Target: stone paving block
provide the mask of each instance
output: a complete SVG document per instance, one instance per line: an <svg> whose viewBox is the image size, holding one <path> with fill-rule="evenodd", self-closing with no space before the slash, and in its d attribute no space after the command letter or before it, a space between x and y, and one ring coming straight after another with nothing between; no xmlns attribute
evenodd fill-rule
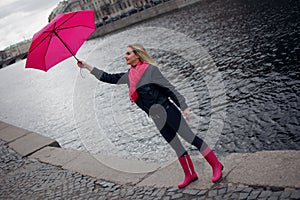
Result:
<svg viewBox="0 0 300 200"><path fill-rule="evenodd" d="M278 200L278 197L276 196L271 196L267 199L270 200Z"/></svg>
<svg viewBox="0 0 300 200"><path fill-rule="evenodd" d="M52 147L48 146L38 151L30 156L28 157L33 158L34 158L47 163L58 166L62 166L79 156L80 153L83 153L79 151L62 149L63 148Z"/></svg>
<svg viewBox="0 0 300 200"><path fill-rule="evenodd" d="M69 162L62 166L65 170L66 169L80 173L84 175L92 176L93 177L104 180L108 180L116 183L123 184L135 184L141 181L147 174L148 173L128 173L116 170L108 167L100 162L92 155L88 153L81 153L78 157Z"/></svg>
<svg viewBox="0 0 300 200"><path fill-rule="evenodd" d="M4 128L0 129L0 139L8 143L13 141L30 133L30 131L24 129L9 125L8 126L2 125L3 127Z"/></svg>
<svg viewBox="0 0 300 200"><path fill-rule="evenodd" d="M300 190L296 190L291 193L291 198L294 199L300 199Z"/></svg>
<svg viewBox="0 0 300 200"><path fill-rule="evenodd" d="M267 198L271 196L272 194L272 192L270 191L262 191L260 195L259 194L259 198Z"/></svg>
<svg viewBox="0 0 300 200"><path fill-rule="evenodd" d="M248 199L257 199L258 197L261 193L261 191L254 190L256 191L252 191L249 196Z"/></svg>
<svg viewBox="0 0 300 200"><path fill-rule="evenodd" d="M248 198L249 194L250 193L241 193L239 196L239 200L246 200Z"/></svg>
<svg viewBox="0 0 300 200"><path fill-rule="evenodd" d="M282 198L282 199L290 197L291 193L290 191L283 191L281 194L280 198Z"/></svg>
<svg viewBox="0 0 300 200"><path fill-rule="evenodd" d="M203 190L199 191L200 192L196 195L201 196L205 196L208 192L208 190Z"/></svg>
<svg viewBox="0 0 300 200"><path fill-rule="evenodd" d="M196 190L186 189L181 193L192 195L196 195L199 191L200 190Z"/></svg>
<svg viewBox="0 0 300 200"><path fill-rule="evenodd" d="M179 193L180 194L175 194L170 197L173 199L178 199L183 197L183 194Z"/></svg>
<svg viewBox="0 0 300 200"><path fill-rule="evenodd" d="M296 188L300 188L300 151L292 151L266 151L254 153L248 153L246 159L242 160L229 174L226 178L228 182L235 183L242 183L248 185L266 186L277 187L281 187L285 188L287 187Z"/></svg>
<svg viewBox="0 0 300 200"><path fill-rule="evenodd" d="M218 195L221 195L226 194L227 188L222 188L218 190Z"/></svg>
<svg viewBox="0 0 300 200"><path fill-rule="evenodd" d="M17 139L9 144L9 148L10 147L16 151L18 153L23 156L28 156L33 153L47 146L59 146L59 144L54 140L44 136L34 133L30 133L18 139Z"/></svg>

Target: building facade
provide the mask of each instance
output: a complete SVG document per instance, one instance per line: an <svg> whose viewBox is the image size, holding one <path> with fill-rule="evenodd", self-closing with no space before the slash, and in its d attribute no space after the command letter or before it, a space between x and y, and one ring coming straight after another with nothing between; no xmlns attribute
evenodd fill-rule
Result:
<svg viewBox="0 0 300 200"><path fill-rule="evenodd" d="M25 53L28 52L29 46L30 48L31 40L26 40L12 45L10 46L5 49L3 54L5 54L6 55L2 55L5 59L8 58L15 57L17 56Z"/></svg>
<svg viewBox="0 0 300 200"><path fill-rule="evenodd" d="M1 50L0 53L0 61L5 60L7 57L6 51L5 50Z"/></svg>
<svg viewBox="0 0 300 200"><path fill-rule="evenodd" d="M137 8L147 4L150 3L150 0L66 0L61 2L60 2L57 7L53 10L49 17L49 21L51 21L57 14L75 11L78 10L94 10L95 12L95 22L103 22L108 19L110 19L114 17L122 15L124 13L126 13L135 8Z"/></svg>

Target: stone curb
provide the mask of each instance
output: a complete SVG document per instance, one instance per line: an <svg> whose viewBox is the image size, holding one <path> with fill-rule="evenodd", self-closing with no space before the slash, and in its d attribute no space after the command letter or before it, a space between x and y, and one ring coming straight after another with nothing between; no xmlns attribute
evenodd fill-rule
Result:
<svg viewBox="0 0 300 200"><path fill-rule="evenodd" d="M0 139L6 142L7 143L13 142L13 141L26 135L29 133L30 133L30 131L13 126L10 125L6 123L2 122L0 124Z"/></svg>
<svg viewBox="0 0 300 200"><path fill-rule="evenodd" d="M5 141L8 146L13 149L23 157L28 156L34 153L47 146L53 146L60 147L57 141L54 140L48 137L43 136L36 133L31 132L27 130L10 125L3 122L1 122L0 127L0 139L4 141Z"/></svg>

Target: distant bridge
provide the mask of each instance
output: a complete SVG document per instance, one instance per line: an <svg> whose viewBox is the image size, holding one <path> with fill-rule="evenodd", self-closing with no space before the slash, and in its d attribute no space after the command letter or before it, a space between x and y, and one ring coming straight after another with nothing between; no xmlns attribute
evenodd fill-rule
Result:
<svg viewBox="0 0 300 200"><path fill-rule="evenodd" d="M20 60L22 60L26 58L27 58L28 52L25 52L25 53L18 55L17 56L8 58L0 61L0 68L3 68L16 62Z"/></svg>

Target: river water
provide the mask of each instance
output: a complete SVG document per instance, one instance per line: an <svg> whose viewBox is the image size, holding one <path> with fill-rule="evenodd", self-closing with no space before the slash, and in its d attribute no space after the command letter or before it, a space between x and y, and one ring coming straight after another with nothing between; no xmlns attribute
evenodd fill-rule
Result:
<svg viewBox="0 0 300 200"><path fill-rule="evenodd" d="M112 73L126 71L129 67L125 65L124 54L127 43L138 42L145 44L156 61L162 72L186 98L193 117L190 124L195 133L206 140L219 154L238 152L252 152L266 150L300 149L300 68L300 5L299 1L253 0L240 1L236 0L207 0L185 8L166 14L106 36L88 41L83 45L77 55L93 65ZM148 161L161 162L174 158L175 154L158 132L149 117L129 101L126 86L120 85L116 86L99 82L84 70L81 76L74 59L70 58L56 66L46 73L31 69L24 69L25 61L20 61L1 70L0 77L1 82L0 87L0 120L10 123L55 139L65 148L115 155ZM197 64L200 59L209 60L209 64ZM193 154L197 153L196 149L184 143Z"/></svg>

